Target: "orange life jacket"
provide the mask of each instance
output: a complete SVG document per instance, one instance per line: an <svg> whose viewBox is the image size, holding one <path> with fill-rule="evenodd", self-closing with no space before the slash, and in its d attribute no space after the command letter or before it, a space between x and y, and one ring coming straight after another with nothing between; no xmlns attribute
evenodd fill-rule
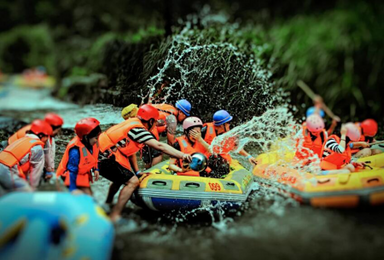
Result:
<svg viewBox="0 0 384 260"><path fill-rule="evenodd" d="M304 140L303 144L303 148L307 148L313 151L313 153L318 155L319 158L322 158L322 150L326 135L326 131L322 129L322 132L318 133L315 140L312 141L312 137L306 126L306 125L303 124L302 129ZM308 152L308 151L304 149L301 149L296 151L296 157L300 159L304 159L310 156L311 156ZM297 142L296 147L298 147L298 143Z"/></svg>
<svg viewBox="0 0 384 260"><path fill-rule="evenodd" d="M216 136L216 132L215 130L214 123L212 122L210 123L206 123L205 122L204 127L206 127L206 133L204 139L208 144L211 144L213 140Z"/></svg>
<svg viewBox="0 0 384 260"><path fill-rule="evenodd" d="M97 168L98 160L99 146L97 142L92 148L94 153L90 153L90 152L81 141L77 135L71 140L67 146L62 159L56 172L57 177L62 175L65 176L65 185L68 186L70 185L70 175L69 177L67 166L69 158L69 153L70 149L76 146L79 149L80 157L76 182L76 186L86 187L90 187L90 181L92 177L91 170Z"/></svg>
<svg viewBox="0 0 384 260"><path fill-rule="evenodd" d="M25 136L15 141L4 149L0 154L0 162L10 168L18 164L19 176L25 179L30 170L30 161L25 162L24 164L20 165L20 161L29 153L31 153L31 149L35 146L40 145L43 147L44 144L40 140Z"/></svg>
<svg viewBox="0 0 384 260"><path fill-rule="evenodd" d="M152 104L152 106L156 108L159 112L159 114L164 114L165 118L170 115L172 114L177 117L178 112L176 108L174 106L167 104Z"/></svg>
<svg viewBox="0 0 384 260"><path fill-rule="evenodd" d="M118 146L119 151L124 155L128 157L129 156L134 154L143 148L144 144L137 143L129 138L128 135L129 131L134 128L145 128L141 122L138 118L130 118L121 123L117 124L118 125L113 126L99 136L100 148L100 152L104 152L112 147L117 145L120 141L120 144L123 140L126 143Z"/></svg>
<svg viewBox="0 0 384 260"><path fill-rule="evenodd" d="M210 146L212 143L213 139L217 136L213 122L209 123L205 123L202 127L206 127L206 132L204 138L204 139ZM228 163L231 163L232 158L231 157L228 153L221 153L220 156L224 158ZM207 157L208 159L211 154L208 150L205 154ZM224 143L226 143L225 140Z"/></svg>
<svg viewBox="0 0 384 260"><path fill-rule="evenodd" d="M178 142L180 147L180 151L186 154L192 154L198 152L205 154L206 150L203 145L198 142L196 142L192 145L189 140L184 134L183 136L176 138L175 142ZM189 171L185 172L177 173L179 175L196 176L200 176L199 172L195 171ZM183 160L179 158L178 162L178 166L181 167L183 166Z"/></svg>
<svg viewBox="0 0 384 260"><path fill-rule="evenodd" d="M321 167L325 169L326 170L330 170L334 168L332 168L327 167L330 165L334 165L335 167L334 169L338 169L342 168L342 167L350 162L352 157L350 145L346 143L346 147L344 152L340 154L330 149L325 147L326 142L331 139L335 139L338 144L340 143L340 137L339 137L335 135L331 135L324 144L323 146L322 153L322 155L324 151L326 151L330 154L326 157L322 158L321 165ZM326 169L324 166L327 165Z"/></svg>
<svg viewBox="0 0 384 260"><path fill-rule="evenodd" d="M27 125L20 129L15 133L8 139L8 144L11 144L15 141L25 136L27 131L29 131L31 127L31 124L30 124L28 125Z"/></svg>

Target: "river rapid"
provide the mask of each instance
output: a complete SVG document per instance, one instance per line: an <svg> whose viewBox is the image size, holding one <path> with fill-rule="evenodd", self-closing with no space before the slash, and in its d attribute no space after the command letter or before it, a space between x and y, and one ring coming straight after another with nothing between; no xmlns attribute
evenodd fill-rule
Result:
<svg viewBox="0 0 384 260"><path fill-rule="evenodd" d="M298 203L262 188L253 194L241 211L230 215L209 211L199 214L160 213L141 209L129 202L124 212L124 217L129 221L124 225L117 227L113 254L113 259L228 259L327 259L331 258L346 259L384 259L384 208L362 208L351 210L320 209L298 204ZM26 122L41 117L48 111L54 111L64 117L65 122L63 131L58 137L58 149L56 161L58 164L68 142L74 134L72 130L76 122L83 117L91 116L100 120L103 130L122 121L120 114L121 108L105 104L89 105L83 107L58 101L41 92L33 92L38 98L29 94L18 95L17 102L1 102L0 108L2 121L1 130L4 137L6 132L15 131L13 122L20 120ZM96 200L101 204L104 202L109 184L107 180L103 179L93 185ZM45 183L40 190L53 190L55 186ZM251 154L258 151L250 149ZM44 102L39 102L44 96Z"/></svg>

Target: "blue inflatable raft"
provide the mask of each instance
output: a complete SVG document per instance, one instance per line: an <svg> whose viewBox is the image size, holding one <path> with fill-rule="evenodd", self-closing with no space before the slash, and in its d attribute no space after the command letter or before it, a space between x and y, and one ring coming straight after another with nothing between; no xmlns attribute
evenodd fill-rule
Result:
<svg viewBox="0 0 384 260"><path fill-rule="evenodd" d="M50 192L22 193L17 192L10 193L0 198L0 259L4 260L11 259L37 259L110 259L111 255L114 237L114 231L112 223L109 221L104 212L94 201L92 197L85 195L74 195L67 193Z"/></svg>

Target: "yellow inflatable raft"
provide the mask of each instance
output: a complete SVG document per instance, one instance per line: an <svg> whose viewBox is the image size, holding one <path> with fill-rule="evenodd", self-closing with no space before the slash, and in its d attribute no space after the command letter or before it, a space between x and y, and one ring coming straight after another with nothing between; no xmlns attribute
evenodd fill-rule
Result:
<svg viewBox="0 0 384 260"><path fill-rule="evenodd" d="M149 169L140 179L140 185L135 194L133 201L139 206L158 211L177 210L181 209L188 210L215 206L220 203L222 209L230 210L237 209L246 201L252 190L257 189L258 185L253 182L253 175L236 161L233 160L230 173L225 178L221 179L204 177L184 176L179 176L171 174L168 169L169 161L165 161Z"/></svg>
<svg viewBox="0 0 384 260"><path fill-rule="evenodd" d="M358 162L363 162L367 165L364 169L360 169L352 173L344 173L328 175L316 175L304 172L299 172L299 169L284 166L293 159L294 153L288 153L280 156L276 150L272 152L260 155L257 159L259 163L253 170L253 174L258 182L265 185L277 187L280 192L292 197L300 202L309 204L316 207L336 207L340 208L345 207L356 207L362 205L377 205L384 204L384 153L359 159Z"/></svg>

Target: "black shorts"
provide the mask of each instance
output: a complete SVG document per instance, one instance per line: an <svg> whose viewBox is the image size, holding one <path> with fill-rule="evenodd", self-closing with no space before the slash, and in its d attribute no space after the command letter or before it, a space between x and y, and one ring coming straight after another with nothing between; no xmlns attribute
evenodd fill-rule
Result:
<svg viewBox="0 0 384 260"><path fill-rule="evenodd" d="M142 158L145 164L152 163L153 158L155 158L159 156L161 156L162 152L161 152L146 145L145 145L142 150Z"/></svg>
<svg viewBox="0 0 384 260"><path fill-rule="evenodd" d="M98 165L99 169L100 175L113 182L114 183L126 184L135 174L118 163L115 160L114 156L111 157L107 159L100 160Z"/></svg>

